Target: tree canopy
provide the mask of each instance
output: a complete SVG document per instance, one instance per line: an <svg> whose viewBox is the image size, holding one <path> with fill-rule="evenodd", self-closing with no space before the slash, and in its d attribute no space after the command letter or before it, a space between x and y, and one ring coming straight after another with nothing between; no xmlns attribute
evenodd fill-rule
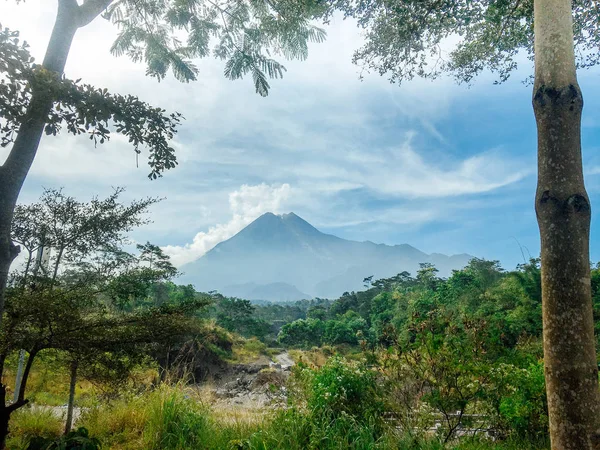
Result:
<svg viewBox="0 0 600 450"><path fill-rule="evenodd" d="M341 10L345 15L356 19L360 27L366 30L366 43L354 53L353 61L364 68L389 77L390 81L399 83L416 77L435 78L446 72L452 73L459 82L469 82L487 68L497 76L497 81L506 81L514 70L528 59L533 60L534 31L533 26L533 0L488 0L475 2L467 0L331 0L325 17L329 19L336 10ZM590 67L600 63L600 5L590 0L573 0L574 35L578 68Z"/></svg>

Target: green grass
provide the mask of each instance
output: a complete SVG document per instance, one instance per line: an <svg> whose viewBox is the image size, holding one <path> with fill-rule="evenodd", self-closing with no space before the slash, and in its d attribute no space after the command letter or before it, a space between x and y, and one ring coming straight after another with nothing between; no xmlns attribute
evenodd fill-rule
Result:
<svg viewBox="0 0 600 450"><path fill-rule="evenodd" d="M154 390L148 389L156 375L148 369L135 373L139 378L131 382L137 389L122 388L119 398L111 401L101 401L99 395L90 386L78 384L78 406L87 406L75 426L88 428L90 435L101 440L104 449L123 450L225 450L229 449L262 450L340 450L344 449L401 450L537 450L549 448L548 442L494 441L464 438L445 445L435 438L425 439L421 436L398 435L397 431L382 424L377 412L357 413L354 408L339 407L338 403L322 400L335 397L340 389L347 394L368 387L364 378L357 379L359 363L351 361L341 367L336 367L331 356L338 350L327 347L294 354L299 360L322 369L312 369L313 377L299 377L298 386L288 385L293 406L286 409L246 410L232 406L209 407L210 393L188 388L182 383L173 386L165 384ZM49 409L26 407L16 412L11 419L11 435L6 445L10 450L25 449L33 436L58 437L63 429L63 420ZM29 397L39 404L54 405L65 404L69 378L60 364L34 366ZM240 359L254 359L269 352L263 344L255 340L247 340L234 351ZM351 406L362 398L353 394ZM373 404L369 397L361 401L368 405ZM52 362L49 356L44 363ZM314 403L317 397L323 401ZM324 410L335 414L323 414ZM315 397L315 392L323 395Z"/></svg>
<svg viewBox="0 0 600 450"><path fill-rule="evenodd" d="M119 449L173 450L200 449L231 449L230 442L248 435L256 430L255 425L243 421L229 422L224 426L216 421L210 410L196 395L194 391L184 389L180 386L173 387L164 385L158 389L140 396L113 402L108 406L94 408L83 414L77 425L88 429L91 435L100 439L104 448Z"/></svg>

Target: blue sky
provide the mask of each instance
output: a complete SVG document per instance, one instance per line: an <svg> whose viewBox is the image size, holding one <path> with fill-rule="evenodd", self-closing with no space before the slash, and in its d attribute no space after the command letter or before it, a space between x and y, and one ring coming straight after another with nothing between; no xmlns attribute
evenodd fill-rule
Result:
<svg viewBox="0 0 600 450"><path fill-rule="evenodd" d="M198 83L181 84L171 79L159 83L144 76L144 67L110 55L108 51L116 30L102 19L77 33L66 70L67 76L123 93L132 93L151 103L182 112L186 118L175 141L180 165L157 181L149 181L143 158L136 169L134 152L117 135L106 145L94 149L86 138L45 138L21 196L23 203L37 199L43 187L60 187L81 199L108 194L113 186L125 186L127 199L155 195L166 199L152 209L153 223L132 234L137 241L149 240L166 248L178 265L195 259L266 211L296 213L323 231L345 238L391 244L408 243L426 252L465 253L500 261L508 270L523 260L520 246L534 257L540 252L534 210L536 133L531 103L531 87L522 83L532 70L527 62L503 86L492 85L493 78L485 74L470 87L455 84L450 77L432 81L415 80L397 87L375 74L367 74L362 82L358 79L360 69L351 64L352 51L360 46L361 36L352 22L336 19L328 29L328 41L312 46L308 61L285 63L288 70L283 80L273 81L271 95L265 99L255 94L250 80L231 82L222 77L222 62L208 59L198 62L201 71ZM600 203L600 69L579 74L585 100L583 136L586 182L593 205ZM1 25L20 30L40 61L51 30L56 2L28 2L18 6L8 3L2 4ZM591 258L600 261L598 214L593 212Z"/></svg>

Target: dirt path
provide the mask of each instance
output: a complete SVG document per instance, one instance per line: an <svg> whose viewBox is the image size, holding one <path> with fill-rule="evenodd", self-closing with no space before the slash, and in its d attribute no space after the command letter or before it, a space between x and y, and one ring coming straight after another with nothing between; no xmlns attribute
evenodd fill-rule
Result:
<svg viewBox="0 0 600 450"><path fill-rule="evenodd" d="M288 366L286 367L290 367L295 364L293 360L287 351L284 351L284 352L274 356L274 358L275 362L279 364L283 367Z"/></svg>

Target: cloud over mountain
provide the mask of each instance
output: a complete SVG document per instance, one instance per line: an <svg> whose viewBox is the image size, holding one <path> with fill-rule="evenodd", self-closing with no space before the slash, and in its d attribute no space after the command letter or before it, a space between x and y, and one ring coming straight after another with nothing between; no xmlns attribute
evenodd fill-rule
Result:
<svg viewBox="0 0 600 450"><path fill-rule="evenodd" d="M270 186L263 183L255 186L243 185L237 190L229 194L229 206L233 217L228 222L210 227L207 232L200 232L195 235L193 242L182 246L166 246L162 249L170 256L173 263L178 266L191 262L200 257L219 243L231 237L262 214L268 211L274 211L279 212L281 206L289 196L291 188L287 183L279 186Z"/></svg>

